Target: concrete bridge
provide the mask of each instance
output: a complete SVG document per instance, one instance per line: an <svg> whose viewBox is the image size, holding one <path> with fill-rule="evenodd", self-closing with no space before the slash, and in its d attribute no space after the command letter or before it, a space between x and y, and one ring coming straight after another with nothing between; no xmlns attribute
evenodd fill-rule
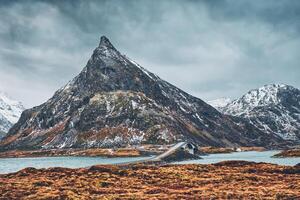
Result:
<svg viewBox="0 0 300 200"><path fill-rule="evenodd" d="M186 142L180 142L176 144L169 148L168 150L161 154L153 158L152 157L152 161L161 161L165 158L171 155L177 151L175 150L177 150L187 144Z"/></svg>
<svg viewBox="0 0 300 200"><path fill-rule="evenodd" d="M189 143L186 142L180 142L176 144L171 147L166 151L163 153L151 158L149 158L142 160L130 162L123 163L119 163L118 165L129 164L148 163L153 163L151 162L155 163L164 161L164 157L165 158L171 155L177 151L179 149L183 147Z"/></svg>

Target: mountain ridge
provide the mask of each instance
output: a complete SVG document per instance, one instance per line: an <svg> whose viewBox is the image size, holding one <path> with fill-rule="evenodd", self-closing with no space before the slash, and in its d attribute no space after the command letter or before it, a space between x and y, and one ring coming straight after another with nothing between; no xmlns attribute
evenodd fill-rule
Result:
<svg viewBox="0 0 300 200"><path fill-rule="evenodd" d="M19 102L14 100L7 95L6 93L2 92L0 92L0 138L4 136L12 126L13 124L17 122L20 116L22 111L24 110L24 106Z"/></svg>
<svg viewBox="0 0 300 200"><path fill-rule="evenodd" d="M219 111L221 110L218 110L223 108L231 102L231 99L230 98L222 97L220 98L208 101L206 102L210 105L215 108Z"/></svg>
<svg viewBox="0 0 300 200"><path fill-rule="evenodd" d="M118 51L105 36L101 36L99 45L94 51L87 64L79 74L66 85L57 91L48 101L41 105L23 112L20 121L10 129L9 133L0 144L0 148L4 149L49 148L56 148L109 147L139 144L143 143L160 144L168 144L184 140L194 142L202 145L223 146L256 145L262 146L281 142L280 137L271 137L241 120L223 115L215 109L200 99L190 95L145 69Z"/></svg>
<svg viewBox="0 0 300 200"><path fill-rule="evenodd" d="M234 100L225 106L218 108L222 113L229 115L245 118L252 124L261 130L270 134L275 134L281 137L286 140L300 141L300 90L292 86L284 84L268 84L259 88L251 90L246 93L240 98Z"/></svg>

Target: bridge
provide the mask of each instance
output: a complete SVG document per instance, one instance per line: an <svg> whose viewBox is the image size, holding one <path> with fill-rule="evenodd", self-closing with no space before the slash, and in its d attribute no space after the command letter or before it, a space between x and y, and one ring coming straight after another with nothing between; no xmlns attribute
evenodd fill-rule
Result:
<svg viewBox="0 0 300 200"><path fill-rule="evenodd" d="M180 142L176 144L171 147L166 151L164 152L163 153L151 158L149 158L142 160L130 162L120 163L116 165L133 164L144 163L159 162L165 160L163 159L171 155L177 151L175 150L177 150L187 144L187 142Z"/></svg>
<svg viewBox="0 0 300 200"><path fill-rule="evenodd" d="M169 156L175 152L176 152L176 150L182 147L188 143L185 142L180 142L176 144L171 147L166 151L163 153L153 158L152 157L152 161L161 161L165 158Z"/></svg>

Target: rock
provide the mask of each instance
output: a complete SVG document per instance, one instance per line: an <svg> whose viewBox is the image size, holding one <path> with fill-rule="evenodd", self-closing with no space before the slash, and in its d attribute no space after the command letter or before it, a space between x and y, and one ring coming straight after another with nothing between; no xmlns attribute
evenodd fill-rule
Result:
<svg viewBox="0 0 300 200"><path fill-rule="evenodd" d="M241 145L266 146L270 144L276 144L282 142L280 138L266 134L249 123L238 118L233 118L222 114L202 100L190 95L148 71L127 57L121 54L110 42L107 38L103 36L98 47L94 51L87 64L79 75L55 93L53 97L41 105L23 112L19 121L10 129L8 134L0 143L0 150L19 149L50 149L67 148L122 147L130 145L151 144L172 144L181 141L186 141L205 146L237 146Z"/></svg>
<svg viewBox="0 0 300 200"><path fill-rule="evenodd" d="M224 161L217 163L216 163L212 165L219 166L224 166L235 167L239 167L249 165L255 165L258 163L246 161L235 160L231 160L229 161Z"/></svg>
<svg viewBox="0 0 300 200"><path fill-rule="evenodd" d="M240 98L233 101L221 107L219 105L218 109L225 114L244 118L244 119L257 127L262 131L271 135L278 136L285 140L294 142L299 143L300 139L300 90L292 86L287 85L283 84L270 84L259 88L251 90L244 95Z"/></svg>
<svg viewBox="0 0 300 200"><path fill-rule="evenodd" d="M13 124L17 122L21 114L24 109L24 106L19 102L12 99L6 94L0 91L0 139L6 135L6 134L12 126Z"/></svg>
<svg viewBox="0 0 300 200"><path fill-rule="evenodd" d="M300 157L300 149L287 149L289 150L284 150L279 153L274 155L273 157Z"/></svg>

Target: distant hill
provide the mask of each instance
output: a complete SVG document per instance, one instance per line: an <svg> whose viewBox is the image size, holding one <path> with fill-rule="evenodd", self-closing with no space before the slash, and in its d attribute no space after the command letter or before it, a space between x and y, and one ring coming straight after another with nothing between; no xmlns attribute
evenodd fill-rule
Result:
<svg viewBox="0 0 300 200"><path fill-rule="evenodd" d="M13 124L17 122L21 114L24 109L23 105L19 102L14 100L9 97L5 93L1 92L0 93L0 138L4 136L12 126Z"/></svg>
<svg viewBox="0 0 300 200"><path fill-rule="evenodd" d="M286 140L300 141L300 90L292 86L287 85L283 84L270 84L259 88L251 90L244 95L240 98L233 101L224 106L218 107L216 108L224 114L241 117L246 119L253 125L262 131L269 134L277 135Z"/></svg>

